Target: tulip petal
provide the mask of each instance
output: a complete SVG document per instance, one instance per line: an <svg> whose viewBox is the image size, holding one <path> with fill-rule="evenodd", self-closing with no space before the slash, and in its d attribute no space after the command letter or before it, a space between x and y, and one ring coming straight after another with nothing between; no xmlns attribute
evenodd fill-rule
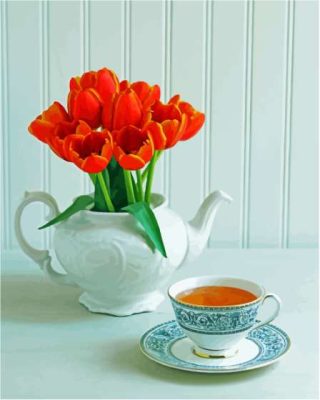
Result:
<svg viewBox="0 0 320 400"><path fill-rule="evenodd" d="M149 142L142 146L137 154L137 156L144 160L145 163L149 162L151 159L154 153L154 147L151 139Z"/></svg>
<svg viewBox="0 0 320 400"><path fill-rule="evenodd" d="M202 127L205 121L205 116L203 113L197 112L195 115L187 118L187 125L184 133L182 137L180 138L184 141L187 140L193 137Z"/></svg>
<svg viewBox="0 0 320 400"><path fill-rule="evenodd" d="M67 102L68 113L72 116L73 114L72 110L74 109L75 99L77 95L77 92L75 91L70 91L68 95Z"/></svg>
<svg viewBox="0 0 320 400"><path fill-rule="evenodd" d="M70 79L70 83L69 84L70 90L79 90L81 89L80 82L80 77L74 77Z"/></svg>
<svg viewBox="0 0 320 400"><path fill-rule="evenodd" d="M126 155L128 154L124 154L118 159L117 160L121 167L127 170L136 170L140 169L144 167L146 163L142 158L137 155L132 154Z"/></svg>
<svg viewBox="0 0 320 400"><path fill-rule="evenodd" d="M88 154L92 153L96 153L96 154L100 153L101 150L104 144L106 139L105 132L98 132L94 131L96 132L91 132L91 133L84 136L83 137L82 147L82 151L80 155L84 159Z"/></svg>
<svg viewBox="0 0 320 400"><path fill-rule="evenodd" d="M147 124L152 121L152 113L151 109L143 109L142 112L141 125L142 127L146 125Z"/></svg>
<svg viewBox="0 0 320 400"><path fill-rule="evenodd" d="M145 99L144 104L145 107L148 107L153 105L155 101L159 101L160 99L161 94L161 90L159 85L154 85L151 90L148 97Z"/></svg>
<svg viewBox="0 0 320 400"><path fill-rule="evenodd" d="M191 104L186 102L181 101L179 104L179 108L182 113L185 113L190 116L196 113L197 112Z"/></svg>
<svg viewBox="0 0 320 400"><path fill-rule="evenodd" d="M133 89L141 101L143 103L145 99L148 95L150 90L150 87L146 82L140 81L136 82L135 82L131 85L131 89Z"/></svg>
<svg viewBox="0 0 320 400"><path fill-rule="evenodd" d="M73 162L77 166L84 171L90 173L97 173L106 168L112 157L112 146L110 137L106 130L100 132L92 131L86 135L78 134L70 135L65 138L63 150L66 158Z"/></svg>
<svg viewBox="0 0 320 400"><path fill-rule="evenodd" d="M106 68L104 68L96 72L94 71L85 72L81 77L75 77L70 80L70 91L68 97L68 107L69 113L75 120L82 120L88 123L92 129L99 127L101 124L101 118L103 103L112 95L119 92L119 83L117 75L113 71Z"/></svg>
<svg viewBox="0 0 320 400"><path fill-rule="evenodd" d="M57 125L63 123L69 123L70 119L66 111L62 105L58 102L54 102L47 110L43 111L41 115L37 117L34 121L32 121L28 128L29 132L43 142L47 142L49 137L54 134Z"/></svg>
<svg viewBox="0 0 320 400"><path fill-rule="evenodd" d="M170 99L168 103L170 104L174 104L174 105L178 106L180 101L180 95L176 94L178 95L175 95Z"/></svg>
<svg viewBox="0 0 320 400"><path fill-rule="evenodd" d="M84 121L80 120L79 123L76 128L76 134L79 135L87 135L87 134L92 132L92 128Z"/></svg>
<svg viewBox="0 0 320 400"><path fill-rule="evenodd" d="M185 130L180 140L187 140L191 138L200 130L203 125L205 121L205 116L203 113L199 112L189 103L184 101L180 101L180 96L175 94L169 101L169 103L177 106L182 114L186 115L186 125Z"/></svg>
<svg viewBox="0 0 320 400"><path fill-rule="evenodd" d="M77 94L74 100L74 105L72 111L72 115L74 119L78 120L82 120L86 122L93 128L99 127L101 120L101 105L99 101L90 91L86 90L87 91L82 91Z"/></svg>
<svg viewBox="0 0 320 400"><path fill-rule="evenodd" d="M88 72L86 72L81 76L80 81L80 85L82 89L87 89L95 86L97 78L96 76L96 72L90 71Z"/></svg>
<svg viewBox="0 0 320 400"><path fill-rule="evenodd" d="M181 116L181 113L176 105L172 104L164 104L159 101L156 101L152 108L153 112L152 117L153 120L160 123L166 120L180 120Z"/></svg>
<svg viewBox="0 0 320 400"><path fill-rule="evenodd" d="M65 152L64 144L64 140L59 138L58 136L55 136L51 138L48 143L52 151L59 157L67 161L69 161L69 160Z"/></svg>
<svg viewBox="0 0 320 400"><path fill-rule="evenodd" d="M174 146L181 138L183 135L185 131L187 119L185 114L182 114L181 119L181 121L175 120L167 120L161 123L165 135L167 140L166 139L166 143L165 148L169 148Z"/></svg>
<svg viewBox="0 0 320 400"><path fill-rule="evenodd" d="M154 144L154 148L157 150L162 150L166 147L166 143L167 139L165 133L164 133L162 125L156 122L152 121L151 123L147 124L145 128L144 129L149 132L152 138Z"/></svg>
<svg viewBox="0 0 320 400"><path fill-rule="evenodd" d="M112 132L113 138L113 142L114 156L118 162L124 169L131 170L136 170L141 168L152 158L154 151L154 147L151 135L146 130L142 130L134 126L130 125L124 127L120 130Z"/></svg>
<svg viewBox="0 0 320 400"><path fill-rule="evenodd" d="M113 113L114 101L114 100L116 96L115 94L109 96L105 99L102 114L102 121L103 125L106 129L111 130L112 128Z"/></svg>
<svg viewBox="0 0 320 400"><path fill-rule="evenodd" d="M50 122L42 120L40 116L38 118L31 122L31 123L28 128L28 131L39 140L45 143L47 142L48 137L50 137L53 133L55 129L55 125Z"/></svg>
<svg viewBox="0 0 320 400"><path fill-rule="evenodd" d="M134 91L130 89L124 93L119 94L115 102L114 108L113 121L113 129L118 130L125 126L129 125L140 126L142 114L142 108L141 103Z"/></svg>
<svg viewBox="0 0 320 400"><path fill-rule="evenodd" d="M180 124L179 130L178 132L179 140L181 140L181 136L182 138L184 134L187 126L187 116L186 114L182 114Z"/></svg>
<svg viewBox="0 0 320 400"><path fill-rule="evenodd" d="M157 85L151 86L147 83L142 81L137 81L139 82L135 82L131 85L131 89L133 89L139 98L144 108L152 107L150 106L160 99L160 87Z"/></svg>
<svg viewBox="0 0 320 400"><path fill-rule="evenodd" d="M76 135L74 134L68 136L64 139L63 146L63 151L67 159L71 161L72 155L73 149L72 151L71 145L72 137ZM81 135L77 135L75 136L79 136Z"/></svg>
<svg viewBox="0 0 320 400"><path fill-rule="evenodd" d="M68 121L69 117L66 111L62 105L58 102L54 102L47 110L43 111L42 115L41 116L43 120L46 120L51 122L54 124L56 124L63 121Z"/></svg>
<svg viewBox="0 0 320 400"><path fill-rule="evenodd" d="M67 136L64 141L63 150L66 158L71 161L75 163L79 158L80 160L79 153L81 151L83 139L83 135L72 134L72 135Z"/></svg>
<svg viewBox="0 0 320 400"><path fill-rule="evenodd" d="M88 173L98 173L104 170L107 166L109 162L106 158L98 155L90 155L84 159L79 166L79 168Z"/></svg>
<svg viewBox="0 0 320 400"><path fill-rule="evenodd" d="M147 138L147 133L132 125L128 125L117 131L113 131L113 138L115 143L120 146L123 151L128 154L133 152L137 152Z"/></svg>
<svg viewBox="0 0 320 400"><path fill-rule="evenodd" d="M106 142L103 146L101 152L101 156L105 158L109 161L110 161L113 155L113 147L111 142L110 141L106 141Z"/></svg>
<svg viewBox="0 0 320 400"><path fill-rule="evenodd" d="M128 80L124 80L120 82L120 91L123 92L130 88L130 84Z"/></svg>
<svg viewBox="0 0 320 400"><path fill-rule="evenodd" d="M64 159L65 160L69 160L65 147L65 140L68 136L72 136L76 130L76 121L72 122L61 122L60 124L56 125L55 129L53 133L49 138L48 136L47 142L52 150L60 157Z"/></svg>
<svg viewBox="0 0 320 400"><path fill-rule="evenodd" d="M119 83L117 75L112 71L107 69L108 68L103 68L97 72L97 76L96 89L103 101L104 101L111 95L119 91Z"/></svg>
<svg viewBox="0 0 320 400"><path fill-rule="evenodd" d="M169 148L173 146L177 143L179 139L178 134L180 123L178 120L167 120L163 122L162 121L162 126L164 133L166 137L166 148Z"/></svg>

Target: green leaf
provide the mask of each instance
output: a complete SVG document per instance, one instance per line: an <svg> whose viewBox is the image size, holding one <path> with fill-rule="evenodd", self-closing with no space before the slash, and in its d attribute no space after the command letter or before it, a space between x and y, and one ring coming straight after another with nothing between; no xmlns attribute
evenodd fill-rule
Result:
<svg viewBox="0 0 320 400"><path fill-rule="evenodd" d="M95 185L94 202L94 206L93 210L96 211L102 212L106 212L107 210L105 199L98 179L95 179ZM107 169L106 169L102 171L102 173L103 177L109 190L110 187L110 183L109 174Z"/></svg>
<svg viewBox="0 0 320 400"><path fill-rule="evenodd" d="M145 232L154 245L164 257L167 257L166 251L163 242L159 226L155 216L152 210L149 205L145 202L137 202L122 208L122 210L126 211L133 215L142 226Z"/></svg>
<svg viewBox="0 0 320 400"><path fill-rule="evenodd" d="M124 179L123 169L117 162L114 158L112 158L107 168L109 174L110 182L110 193L111 199L116 211L120 211L122 208L128 204L127 199L126 189Z"/></svg>
<svg viewBox="0 0 320 400"><path fill-rule="evenodd" d="M75 199L75 200L71 206L70 206L56 217L44 225L38 228L40 230L48 227L64 220L68 218L74 214L82 210L90 209L94 205L94 201L92 197L88 195L82 195Z"/></svg>

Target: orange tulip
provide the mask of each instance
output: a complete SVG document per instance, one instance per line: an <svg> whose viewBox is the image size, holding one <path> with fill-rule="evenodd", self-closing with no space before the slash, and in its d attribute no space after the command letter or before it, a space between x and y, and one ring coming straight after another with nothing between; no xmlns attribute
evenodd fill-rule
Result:
<svg viewBox="0 0 320 400"><path fill-rule="evenodd" d="M29 132L42 142L47 143L49 137L53 135L57 125L62 122L71 122L69 115L61 104L55 101L53 104L33 121L31 123L28 128Z"/></svg>
<svg viewBox="0 0 320 400"><path fill-rule="evenodd" d="M154 152L154 145L150 133L147 129L141 129L132 125L128 125L119 130L114 131L112 135L114 144L114 155L121 167L127 170L137 170L143 168L152 157Z"/></svg>
<svg viewBox="0 0 320 400"><path fill-rule="evenodd" d="M130 89L134 90L140 100L143 107L145 109L152 106L155 102L156 101L160 100L160 89L159 85L150 86L149 84L143 81L138 81L133 83L129 83L127 80L123 80L125 81L120 82L120 90L123 91L130 88Z"/></svg>
<svg viewBox="0 0 320 400"><path fill-rule="evenodd" d="M101 114L104 101L106 101L115 93L119 91L119 82L115 73L107 68L104 68L96 72L94 71L86 72L80 77L71 78L70 83L70 91L68 97L68 110L73 119L82 120L88 123L92 128L96 128L101 125Z"/></svg>
<svg viewBox="0 0 320 400"><path fill-rule="evenodd" d="M110 131L122 129L125 126L132 125L141 128L145 123L151 119L151 114L150 110L144 108L140 100L135 91L129 88L117 94L115 94L106 101L105 100L102 116L103 126Z"/></svg>
<svg viewBox="0 0 320 400"><path fill-rule="evenodd" d="M77 125L76 121L71 121L69 116L63 106L59 102L55 102L31 123L28 128L29 132L43 142L49 145L56 155L66 160L68 160L64 152L64 140L66 136L74 133Z"/></svg>
<svg viewBox="0 0 320 400"><path fill-rule="evenodd" d="M185 131L180 140L187 140L191 138L200 130L203 125L205 121L205 117L204 113L202 113L194 109L192 105L186 102L180 100L180 95L175 95L169 100L169 104L175 105L180 111L182 113L186 114L187 120Z"/></svg>
<svg viewBox="0 0 320 400"><path fill-rule="evenodd" d="M112 139L110 134L107 130L101 131L93 131L90 126L83 121L80 121L75 134L67 136L64 143L64 150L68 160L74 163L79 168L85 172L90 173L98 173L104 170L110 162L113 153L112 146Z"/></svg>
<svg viewBox="0 0 320 400"><path fill-rule="evenodd" d="M180 111L176 105L172 104L164 104L160 101L156 101L152 108L152 119L155 123L150 123L150 130L153 140L155 144L155 150L161 150L166 149L174 146L181 138L184 134L186 126L187 120L186 115Z"/></svg>
<svg viewBox="0 0 320 400"><path fill-rule="evenodd" d="M113 130L119 130L123 127L129 125L139 126L141 124L142 112L142 105L138 97L133 90L128 89L124 92L119 94L115 100L113 110L113 122L112 124Z"/></svg>
<svg viewBox="0 0 320 400"><path fill-rule="evenodd" d="M49 138L48 136L47 142L50 147L56 155L63 159L67 161L69 161L65 151L65 141L66 137L75 133L77 125L77 121L73 121L71 122L62 122L58 124L57 125L53 133Z"/></svg>

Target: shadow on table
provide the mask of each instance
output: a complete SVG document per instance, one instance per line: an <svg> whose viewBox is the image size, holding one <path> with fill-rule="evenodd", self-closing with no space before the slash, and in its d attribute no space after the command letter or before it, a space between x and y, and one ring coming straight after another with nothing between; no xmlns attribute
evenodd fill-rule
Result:
<svg viewBox="0 0 320 400"><path fill-rule="evenodd" d="M221 384L243 381L249 379L251 380L262 376L276 368L276 364L264 367L259 369L228 374L228 373L211 374L195 373L175 369L160 365L144 356L140 350L136 339L119 341L118 344L119 351L112 361L112 365L120 371L126 371L127 373L136 374L147 376L159 381L180 383L184 385L188 385Z"/></svg>
<svg viewBox="0 0 320 400"><path fill-rule="evenodd" d="M93 314L84 309L78 302L78 298L80 294L80 290L76 288L64 286L59 286L48 281L42 276L31 275L2 276L1 288L2 290L2 319L36 323L46 323L67 322L82 319L102 318L104 316L97 314Z"/></svg>

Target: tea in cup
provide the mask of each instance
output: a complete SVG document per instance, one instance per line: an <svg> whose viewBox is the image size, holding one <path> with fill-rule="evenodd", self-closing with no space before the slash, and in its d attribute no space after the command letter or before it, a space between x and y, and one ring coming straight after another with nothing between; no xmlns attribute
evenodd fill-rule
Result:
<svg viewBox="0 0 320 400"><path fill-rule="evenodd" d="M194 344L194 353L202 357L229 357L234 355L238 350L240 344L250 331L269 323L275 319L279 313L281 305L280 297L272 293L267 293L263 287L253 282L238 278L211 276L201 276L182 280L170 286L168 292L178 323L184 332ZM266 299L273 299L277 306L271 316L258 323L256 320L258 312Z"/></svg>

